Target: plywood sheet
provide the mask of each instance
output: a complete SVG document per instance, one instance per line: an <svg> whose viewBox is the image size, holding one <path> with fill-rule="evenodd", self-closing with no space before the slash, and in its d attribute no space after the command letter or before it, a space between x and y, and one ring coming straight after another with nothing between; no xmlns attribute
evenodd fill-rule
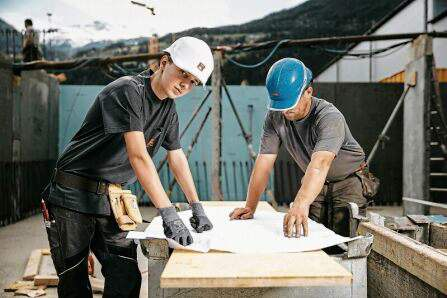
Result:
<svg viewBox="0 0 447 298"><path fill-rule="evenodd" d="M160 279L161 288L187 288L191 287L198 288L221 287L275 287L310 286L349 285L352 279L352 274L322 251L298 253L252 254L236 254L220 252L212 252L205 254L179 250L175 250L170 258Z"/></svg>

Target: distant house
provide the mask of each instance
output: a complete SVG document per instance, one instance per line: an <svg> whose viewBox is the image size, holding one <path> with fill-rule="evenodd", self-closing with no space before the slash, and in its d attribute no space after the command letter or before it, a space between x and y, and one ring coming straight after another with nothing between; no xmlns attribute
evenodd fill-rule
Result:
<svg viewBox="0 0 447 298"><path fill-rule="evenodd" d="M316 77L315 81L320 82L404 82L404 72L405 66L408 62L409 44L394 48L386 52L371 56L367 56L362 59L349 55L350 52L355 54L368 52L389 47L405 40L392 40L388 41L361 42L355 45L349 50L348 54L344 53L334 58ZM428 1L427 18L428 31L447 31L447 0L408 0L403 2L369 30L366 34L373 35L378 35L404 33L423 32L425 25L424 15L425 1ZM433 48L439 81L447 82L447 39L442 38L438 38L433 40Z"/></svg>

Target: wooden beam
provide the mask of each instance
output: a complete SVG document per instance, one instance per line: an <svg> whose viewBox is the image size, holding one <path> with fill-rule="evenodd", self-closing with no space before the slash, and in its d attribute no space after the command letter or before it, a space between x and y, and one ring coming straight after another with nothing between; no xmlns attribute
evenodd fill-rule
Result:
<svg viewBox="0 0 447 298"><path fill-rule="evenodd" d="M218 51L213 53L214 61L214 69L212 77L212 95L213 99L212 114L212 167L211 171L212 189L212 200L223 201L223 196L221 186L221 149L222 127L222 81L221 74L222 56L222 52Z"/></svg>
<svg viewBox="0 0 447 298"><path fill-rule="evenodd" d="M413 39L426 32L415 32L413 33L385 34L386 35L366 35L344 36L336 36L300 39L292 39L282 44L281 48L313 45L330 44L347 43L369 41L392 40ZM63 61L47 61L43 60L25 63L16 63L12 65L13 69L20 71L39 69L58 69L60 70L73 68L86 61L90 58L80 58L82 59ZM88 65L101 66L112 63L134 61L146 61L150 59L159 59L164 53L161 52L157 53L151 53L127 55L103 58L99 57L93 57L95 61ZM221 45L212 47L212 51L226 51L230 52L234 50L248 49L259 50L274 47L278 42L278 40L264 42L230 45ZM436 38L447 38L447 32L430 32L426 35ZM0 67L10 67L10 63L0 62Z"/></svg>
<svg viewBox="0 0 447 298"><path fill-rule="evenodd" d="M32 251L25 269L22 279L26 281L32 281L37 274L39 273L39 269L41 261L42 255L41 249L36 249Z"/></svg>
<svg viewBox="0 0 447 298"><path fill-rule="evenodd" d="M367 233L374 235L374 241L372 247L373 250L420 279L445 294L447 294L447 284L446 280L447 274L447 257L437 250L433 248L405 236L399 234L387 228L378 226L368 222L364 222L359 225L358 232L361 236Z"/></svg>
<svg viewBox="0 0 447 298"><path fill-rule="evenodd" d="M37 286L41 286L43 285L48 286L57 286L58 284L59 279L57 275L36 275L34 279L34 285Z"/></svg>
<svg viewBox="0 0 447 298"><path fill-rule="evenodd" d="M431 247L442 249L447 249L447 225L437 224L439 223L431 223L430 226L429 239L429 243Z"/></svg>

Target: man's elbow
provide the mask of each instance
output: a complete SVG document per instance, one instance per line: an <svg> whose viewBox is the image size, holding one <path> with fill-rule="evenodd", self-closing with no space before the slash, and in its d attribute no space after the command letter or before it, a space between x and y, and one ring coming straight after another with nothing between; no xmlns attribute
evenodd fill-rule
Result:
<svg viewBox="0 0 447 298"><path fill-rule="evenodd" d="M141 152L134 152L128 154L128 158L130 163L133 167L136 165L143 163L147 161L147 154L145 154Z"/></svg>
<svg viewBox="0 0 447 298"><path fill-rule="evenodd" d="M318 170L319 171L328 171L335 157L335 154L331 152L319 152L312 158L311 165L312 169Z"/></svg>

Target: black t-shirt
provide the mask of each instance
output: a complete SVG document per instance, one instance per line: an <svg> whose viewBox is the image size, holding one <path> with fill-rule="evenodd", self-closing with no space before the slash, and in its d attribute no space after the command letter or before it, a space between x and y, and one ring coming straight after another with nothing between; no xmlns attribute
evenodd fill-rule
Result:
<svg viewBox="0 0 447 298"><path fill-rule="evenodd" d="M71 140L58 160L56 165L59 170L100 181L123 184L134 182L136 178L128 158L124 137L124 132L137 131L143 131L149 156L153 156L161 146L168 150L180 149L179 132L179 123L174 100L169 98L162 100L158 99L151 88L149 76L151 72L146 72L136 76L128 76L117 79L108 85L99 93L84 120L80 129ZM95 214L111 214L107 196L64 187L53 183L48 200L54 204L81 212Z"/></svg>

